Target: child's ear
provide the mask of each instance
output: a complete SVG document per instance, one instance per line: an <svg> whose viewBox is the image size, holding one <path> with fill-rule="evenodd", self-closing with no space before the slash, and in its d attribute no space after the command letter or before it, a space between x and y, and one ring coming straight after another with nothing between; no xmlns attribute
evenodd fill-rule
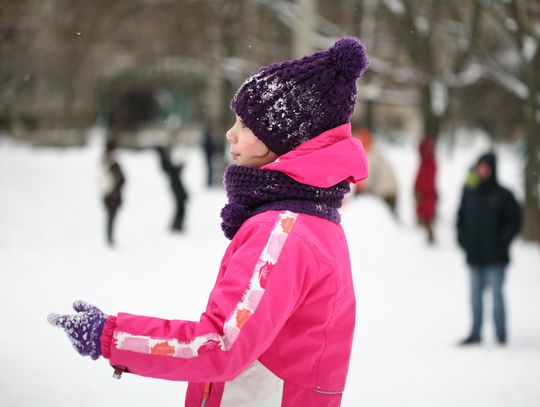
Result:
<svg viewBox="0 0 540 407"><path fill-rule="evenodd" d="M269 149L268 150L268 154L267 156L273 161L275 161L278 157L278 155Z"/></svg>
<svg viewBox="0 0 540 407"><path fill-rule="evenodd" d="M262 157L266 157L270 155L272 153L270 149L261 141L259 140L260 143L259 143L262 147L260 151L262 153L261 155Z"/></svg>

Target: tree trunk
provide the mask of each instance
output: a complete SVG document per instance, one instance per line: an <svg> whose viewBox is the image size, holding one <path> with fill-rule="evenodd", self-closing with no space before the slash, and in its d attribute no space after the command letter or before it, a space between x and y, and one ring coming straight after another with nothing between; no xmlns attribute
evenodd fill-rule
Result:
<svg viewBox="0 0 540 407"><path fill-rule="evenodd" d="M375 120L374 112L375 106L375 102L372 100L368 100L365 102L364 109L364 124L372 133L376 133L377 131Z"/></svg>
<svg viewBox="0 0 540 407"><path fill-rule="evenodd" d="M421 90L421 111L423 119L423 128L424 134L421 136L437 140L441 125L441 117L437 115L433 112L432 101L432 95L431 90L429 86L424 86Z"/></svg>
<svg viewBox="0 0 540 407"><path fill-rule="evenodd" d="M539 198L540 178L540 161L539 157L540 149L540 118L536 117L537 113L540 109L540 102L536 99L540 93L540 50L537 49L535 55L529 62L525 68L525 73L526 81L529 91L528 97L525 106L526 127L527 133L527 143L525 171L524 178L525 186L525 200L523 210L523 217L522 236L524 240L540 242L540 202Z"/></svg>
<svg viewBox="0 0 540 407"><path fill-rule="evenodd" d="M295 4L297 5L301 16L299 24L295 25L293 33L293 53L295 57L301 57L309 54L314 51L311 41L315 31L316 3L314 0L295 0Z"/></svg>
<svg viewBox="0 0 540 407"><path fill-rule="evenodd" d="M220 123L221 118L224 88L224 82L221 70L221 62L223 59L223 48L221 38L221 28L220 23L216 17L207 27L209 39L208 48L209 63L210 67L208 77L206 83L205 96L206 116L205 114L206 125Z"/></svg>
<svg viewBox="0 0 540 407"><path fill-rule="evenodd" d="M524 240L531 241L540 241L540 205L539 194L540 172L540 159L539 161L540 145L539 141L540 135L540 127L535 118L535 107L529 103L527 107L527 145L525 171L525 200L523 210L523 219L522 236Z"/></svg>

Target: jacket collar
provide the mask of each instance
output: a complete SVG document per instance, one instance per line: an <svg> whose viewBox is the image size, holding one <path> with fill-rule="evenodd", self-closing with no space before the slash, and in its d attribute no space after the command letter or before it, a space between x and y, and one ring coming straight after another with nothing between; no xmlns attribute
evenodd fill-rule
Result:
<svg viewBox="0 0 540 407"><path fill-rule="evenodd" d="M350 123L346 123L326 131L299 146L295 149L281 156L277 160L262 167L263 169L281 172L301 183L317 187L327 188L345 180L354 183L364 180L368 175L368 164L366 155L361 142L352 136Z"/></svg>

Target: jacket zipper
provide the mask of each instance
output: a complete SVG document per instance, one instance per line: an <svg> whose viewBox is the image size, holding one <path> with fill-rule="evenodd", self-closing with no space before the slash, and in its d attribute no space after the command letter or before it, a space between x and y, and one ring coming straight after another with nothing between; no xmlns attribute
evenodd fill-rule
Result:
<svg viewBox="0 0 540 407"><path fill-rule="evenodd" d="M205 383L204 389L203 392L203 396L202 400L201 407L205 407L209 398L211 389L211 383Z"/></svg>
<svg viewBox="0 0 540 407"><path fill-rule="evenodd" d="M114 369L113 378L118 379L120 379L123 373L128 371L128 369L124 366L113 366Z"/></svg>
<svg viewBox="0 0 540 407"><path fill-rule="evenodd" d="M326 391L320 390L320 386L316 386L318 387L313 390L316 392L321 394L330 395L334 395L341 394L343 393L343 389L342 391Z"/></svg>

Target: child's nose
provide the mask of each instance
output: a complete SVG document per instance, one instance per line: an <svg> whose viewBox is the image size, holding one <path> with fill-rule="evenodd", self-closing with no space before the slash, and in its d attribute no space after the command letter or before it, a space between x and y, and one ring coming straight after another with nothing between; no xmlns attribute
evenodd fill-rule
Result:
<svg viewBox="0 0 540 407"><path fill-rule="evenodd" d="M229 129L226 133L226 137L230 142L234 144L236 141L236 137L233 132L232 129Z"/></svg>

